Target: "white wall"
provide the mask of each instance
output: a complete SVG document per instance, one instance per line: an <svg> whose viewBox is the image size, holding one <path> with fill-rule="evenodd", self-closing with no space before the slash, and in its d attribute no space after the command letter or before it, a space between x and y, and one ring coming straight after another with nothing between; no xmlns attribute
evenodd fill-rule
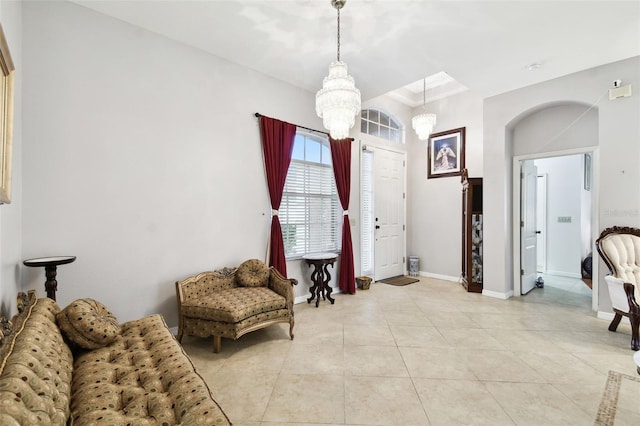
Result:
<svg viewBox="0 0 640 426"><path fill-rule="evenodd" d="M512 133L509 128L522 117L543 106L571 102L590 105L595 103L598 109L598 178L593 185L599 189L598 220L601 229L615 225L637 226L640 209L640 191L637 183L640 177L640 170L637 166L640 156L640 127L637 120L640 115L640 97L636 94L631 97L608 101L607 92L614 80L619 79L636 87L640 82L640 56L591 69L486 99L484 103L484 178L485 244L484 260L485 264L485 289L497 294L508 295L513 290L512 233L511 217L513 205L511 193ZM611 310L605 285L600 285L599 290L599 311ZM602 262L599 269L601 282L606 268Z"/></svg>
<svg viewBox="0 0 640 426"><path fill-rule="evenodd" d="M268 198L256 112L312 128L323 128L314 111L314 94L74 4L63 2L28 2L24 4L24 44L25 94L23 256L76 255L76 262L58 268L58 302L62 307L79 297L92 297L104 302L123 321L158 312L164 315L170 327L178 322L174 282L198 272L236 265L249 258L265 259L271 212ZM298 261L288 263L288 276L300 279L295 295L307 295L309 268ZM35 288L43 295L44 271L23 268L25 288Z"/></svg>
<svg viewBox="0 0 640 426"><path fill-rule="evenodd" d="M13 141L12 158L11 195L11 204L0 205L0 314L10 318L16 311L16 294L20 291L22 251L22 236L21 238L23 197L22 184L22 109L23 102L22 89L24 72L22 55L22 7L21 2L13 1L1 1L0 6L0 19L15 68Z"/></svg>
<svg viewBox="0 0 640 426"><path fill-rule="evenodd" d="M514 156L545 153L563 150L594 146L598 146L598 108L587 105L571 103L562 103L560 104L545 105L533 112L520 118L512 125L513 133L512 140Z"/></svg>
<svg viewBox="0 0 640 426"><path fill-rule="evenodd" d="M534 160L539 174L547 174L547 273L556 275L569 276L580 278L582 234L582 214L581 195L583 183L582 167L583 155L566 156ZM572 218L570 223L557 221L559 216L567 216Z"/></svg>
<svg viewBox="0 0 640 426"><path fill-rule="evenodd" d="M420 269L423 273L447 277L454 279L461 275L462 201L462 188L459 176L427 179L427 141L420 141L411 127L409 118L407 133L412 137L408 141L408 207L409 211L408 254L418 256L420 260ZM437 114L437 124L433 133L466 126L466 155L465 164L470 177L483 177L482 128L482 99L470 92L464 92L426 105L428 111ZM414 109L412 115L420 113L422 107Z"/></svg>

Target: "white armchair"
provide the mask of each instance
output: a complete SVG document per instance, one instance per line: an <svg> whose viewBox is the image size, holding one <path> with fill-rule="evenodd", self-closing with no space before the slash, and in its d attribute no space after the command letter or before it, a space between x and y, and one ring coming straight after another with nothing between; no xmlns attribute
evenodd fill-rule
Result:
<svg viewBox="0 0 640 426"><path fill-rule="evenodd" d="M612 274L605 277L607 283L613 310L615 315L609 327L610 332L616 330L623 316L629 317L632 329L631 348L635 351L640 350L639 328L640 324L640 307L637 303L640 299L640 229L628 227L612 227L604 230L596 241L596 248Z"/></svg>

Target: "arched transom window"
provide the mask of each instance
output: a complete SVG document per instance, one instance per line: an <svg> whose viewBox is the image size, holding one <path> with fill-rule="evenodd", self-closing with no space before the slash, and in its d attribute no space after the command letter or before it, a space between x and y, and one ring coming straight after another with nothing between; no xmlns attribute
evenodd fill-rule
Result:
<svg viewBox="0 0 640 426"><path fill-rule="evenodd" d="M404 143L404 126L397 120L388 114L382 111L374 109L361 110L361 132L364 133L398 143Z"/></svg>

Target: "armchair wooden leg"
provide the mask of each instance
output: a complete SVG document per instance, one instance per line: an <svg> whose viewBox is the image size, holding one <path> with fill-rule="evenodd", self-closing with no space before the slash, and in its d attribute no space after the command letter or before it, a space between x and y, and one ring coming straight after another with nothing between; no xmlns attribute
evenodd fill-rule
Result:
<svg viewBox="0 0 640 426"><path fill-rule="evenodd" d="M632 339L631 340L631 349L635 351L640 350L640 338L639 334L640 324L640 314L630 314L629 317L631 324Z"/></svg>
<svg viewBox="0 0 640 426"><path fill-rule="evenodd" d="M183 335L183 332L182 321L180 321L178 329L178 333L176 337L177 341L181 343Z"/></svg>
<svg viewBox="0 0 640 426"><path fill-rule="evenodd" d="M622 317L622 315L616 312L613 319L608 328L608 330L614 332L616 331L618 326L621 321Z"/></svg>
<svg viewBox="0 0 640 426"><path fill-rule="evenodd" d="M289 329L290 339L293 340L294 338L294 332L293 334L294 323L295 323L293 318L291 318L289 322L290 322L290 331Z"/></svg>
<svg viewBox="0 0 640 426"><path fill-rule="evenodd" d="M219 353L221 348L221 336L213 336L213 345L214 353Z"/></svg>

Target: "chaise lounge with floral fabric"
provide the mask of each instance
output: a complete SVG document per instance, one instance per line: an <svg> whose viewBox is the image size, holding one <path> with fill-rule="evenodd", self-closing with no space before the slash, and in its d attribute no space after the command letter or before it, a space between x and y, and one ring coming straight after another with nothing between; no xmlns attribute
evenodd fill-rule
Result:
<svg viewBox="0 0 640 426"><path fill-rule="evenodd" d="M118 425L230 425L230 421L212 396L208 387L168 328L160 314L120 324L102 304L92 299L78 299L63 310L50 298L37 298L32 290L27 297L23 292L19 297L19 312L10 322L4 321L0 335L0 424L4 426L35 425Z"/></svg>

